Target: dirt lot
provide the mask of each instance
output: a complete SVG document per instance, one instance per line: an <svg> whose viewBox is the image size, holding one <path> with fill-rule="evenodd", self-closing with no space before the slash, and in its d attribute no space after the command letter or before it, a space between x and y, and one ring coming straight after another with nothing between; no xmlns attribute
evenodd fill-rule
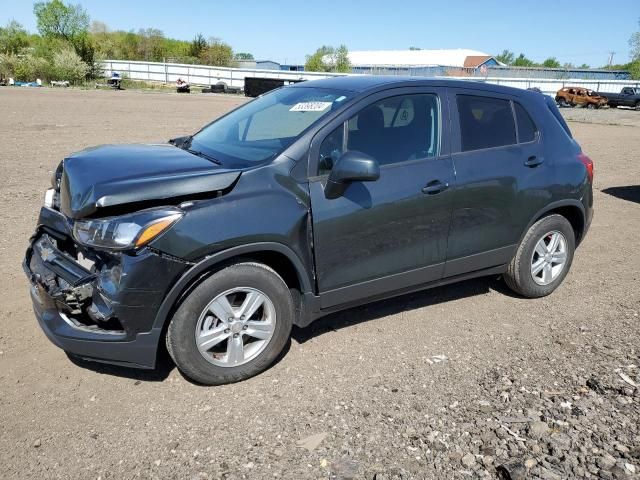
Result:
<svg viewBox="0 0 640 480"><path fill-rule="evenodd" d="M480 279L354 309L324 319L305 330L296 330L289 352L265 374L238 384L208 389L186 381L167 361L154 373L73 362L46 339L34 320L20 263L54 166L69 152L100 143L165 140L192 130L244 100L240 97L123 92L0 88L1 199L0 270L4 292L0 313L0 478L149 478L332 478L385 479L494 477L505 470L513 478L633 478L640 470L640 390L624 380L640 383L640 254L640 112L606 112L604 123L634 124L630 126L571 123L572 131L596 164L596 217L563 286L553 296L533 301L513 297L497 279ZM312 451L297 446L297 442L314 434L327 434Z"/></svg>

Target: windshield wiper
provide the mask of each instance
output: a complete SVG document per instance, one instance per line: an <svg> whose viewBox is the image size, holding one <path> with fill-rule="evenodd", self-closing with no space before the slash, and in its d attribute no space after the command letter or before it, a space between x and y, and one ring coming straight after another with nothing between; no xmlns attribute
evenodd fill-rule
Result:
<svg viewBox="0 0 640 480"><path fill-rule="evenodd" d="M192 154L208 160L218 165L222 165L222 162L221 162L215 158L203 152L196 150L195 150L188 148L184 148L184 150Z"/></svg>

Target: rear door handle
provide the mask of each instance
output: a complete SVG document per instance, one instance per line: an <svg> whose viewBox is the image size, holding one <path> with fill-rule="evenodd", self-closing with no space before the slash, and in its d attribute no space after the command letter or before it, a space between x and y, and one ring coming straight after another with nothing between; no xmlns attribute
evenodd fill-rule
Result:
<svg viewBox="0 0 640 480"><path fill-rule="evenodd" d="M445 182L444 183L438 180L430 181L426 186L422 188L422 193L429 195L434 195L442 192L446 190L449 186L449 184Z"/></svg>
<svg viewBox="0 0 640 480"><path fill-rule="evenodd" d="M536 167L543 163L545 159L535 156L530 156L524 163L525 166L530 167Z"/></svg>

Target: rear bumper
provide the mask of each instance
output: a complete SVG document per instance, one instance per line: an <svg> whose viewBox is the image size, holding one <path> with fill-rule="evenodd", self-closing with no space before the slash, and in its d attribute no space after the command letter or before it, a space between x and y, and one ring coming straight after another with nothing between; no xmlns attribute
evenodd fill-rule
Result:
<svg viewBox="0 0 640 480"><path fill-rule="evenodd" d="M68 352L89 360L134 367L151 369L155 367L157 350L163 326L154 326L155 317L166 294L187 267L187 263L144 249L133 254L110 254L106 252L94 252L75 244L67 228L66 219L58 212L43 207L37 230L26 253L23 268L31 284L30 291L35 315L46 336L57 346ZM81 264L79 252L86 258L93 257L96 261L90 270Z"/></svg>

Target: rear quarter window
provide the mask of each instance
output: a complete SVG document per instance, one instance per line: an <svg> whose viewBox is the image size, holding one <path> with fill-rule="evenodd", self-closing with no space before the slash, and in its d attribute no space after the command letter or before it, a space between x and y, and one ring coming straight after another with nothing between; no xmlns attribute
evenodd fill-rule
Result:
<svg viewBox="0 0 640 480"><path fill-rule="evenodd" d="M518 137L519 143L525 143L534 141L538 130L534 122L523 106L515 101L514 103L517 123Z"/></svg>

